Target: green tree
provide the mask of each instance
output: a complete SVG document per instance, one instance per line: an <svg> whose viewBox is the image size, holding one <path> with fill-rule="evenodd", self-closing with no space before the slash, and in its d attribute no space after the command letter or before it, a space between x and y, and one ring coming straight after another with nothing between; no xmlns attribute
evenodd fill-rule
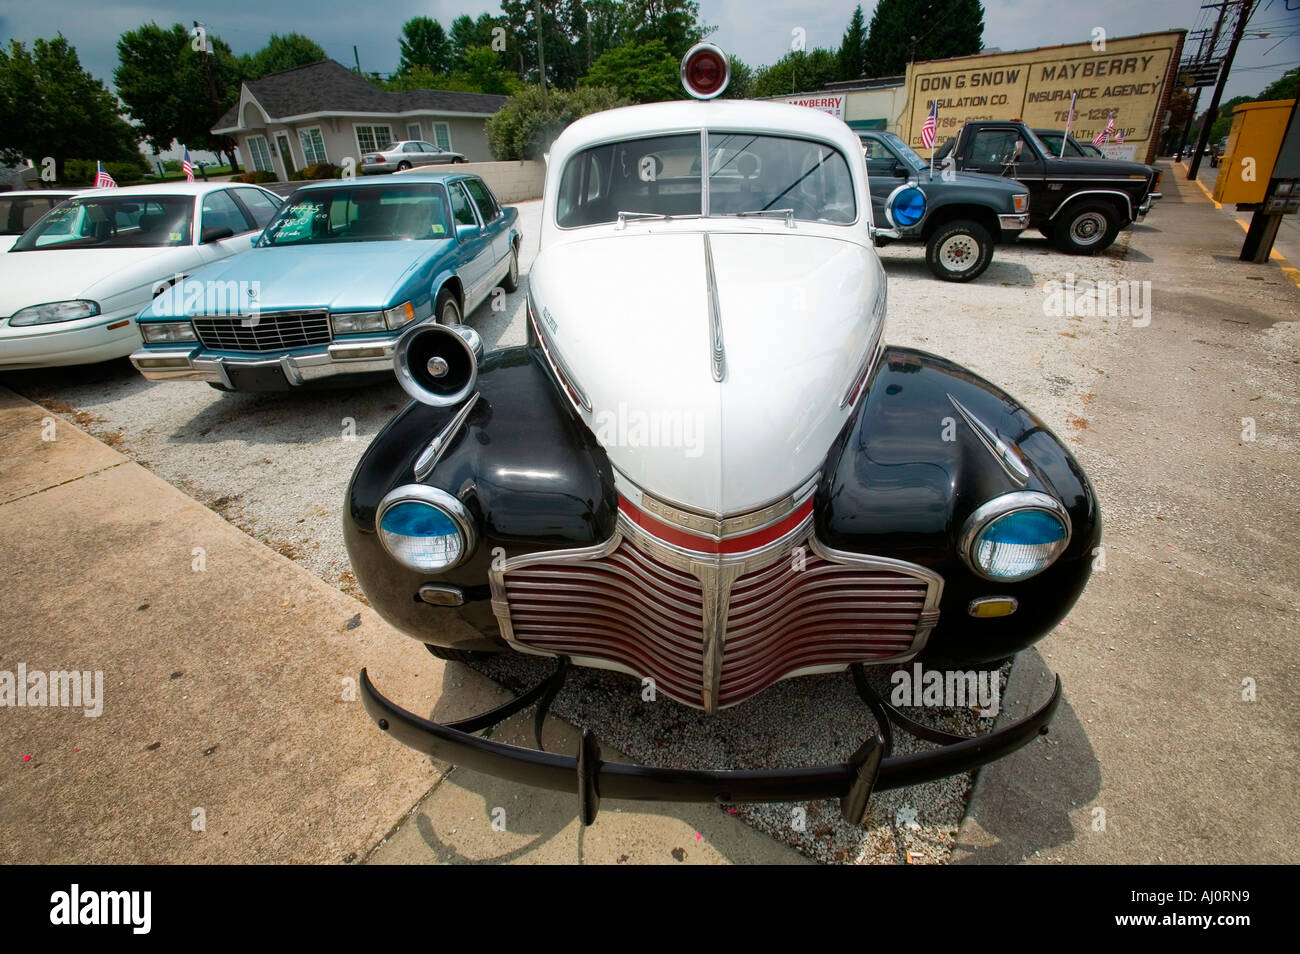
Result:
<svg viewBox="0 0 1300 954"><path fill-rule="evenodd" d="M731 99L744 99L753 97L753 87L755 74L754 70L732 53L729 57L730 68L728 85L722 96Z"/></svg>
<svg viewBox="0 0 1300 954"><path fill-rule="evenodd" d="M588 26L587 10L581 0L542 0L541 34L548 86L572 90L588 67L586 38ZM520 78L528 83L539 83L538 29L535 21L536 7L534 0L502 0L502 9L505 16L509 36L508 49L513 67L517 60Z"/></svg>
<svg viewBox="0 0 1300 954"><path fill-rule="evenodd" d="M1255 100L1259 101L1282 100L1296 98L1298 84L1300 84L1300 68L1293 68L1263 90Z"/></svg>
<svg viewBox="0 0 1300 954"><path fill-rule="evenodd" d="M118 94L152 147L160 152L169 148L173 140L192 148L224 152L234 160L234 143L229 137L213 135L210 130L219 117L238 97L240 68L227 43L208 33L208 54L198 50L189 30L179 22L166 29L152 22L120 35L117 46L119 62L113 74Z"/></svg>
<svg viewBox="0 0 1300 954"><path fill-rule="evenodd" d="M283 35L272 34L266 45L258 52L240 58L241 80L254 80L270 74L329 59L322 47L304 35L295 32Z"/></svg>
<svg viewBox="0 0 1300 954"><path fill-rule="evenodd" d="M822 89L826 84L837 81L839 74L839 60L836 53L823 48L817 48L811 51L792 51L776 63L759 69L753 78L752 95L759 98L793 94Z"/></svg>
<svg viewBox="0 0 1300 954"><path fill-rule="evenodd" d="M452 46L444 29L438 21L429 17L419 16L410 19L403 24L399 44L401 55L398 72L407 73L419 67L439 75L449 73L453 64Z"/></svg>
<svg viewBox="0 0 1300 954"><path fill-rule="evenodd" d="M607 51L601 55L581 82L583 86L603 87L615 90L619 96L634 103L656 102L680 98L683 94L680 79L680 62L669 52L662 41L654 40L647 43L628 43Z"/></svg>
<svg viewBox="0 0 1300 954"><path fill-rule="evenodd" d="M67 160L79 158L126 161L142 165L143 159L138 150L139 132L120 115L121 105L105 85L82 68L75 50L61 34L51 40L36 38L30 51L19 41L11 41L8 51L0 49L0 158L12 165L29 158L39 166L46 157L54 157L57 178L63 181Z"/></svg>
<svg viewBox="0 0 1300 954"><path fill-rule="evenodd" d="M840 76L840 80L851 80L864 76L865 68L865 49L867 36L862 8L860 4L854 10L848 27L843 37L838 55Z"/></svg>
<svg viewBox="0 0 1300 954"><path fill-rule="evenodd" d="M500 69L500 56L487 47L470 47L464 59L464 67L449 75L436 73L421 67L395 74L386 81L376 82L388 91L406 91L420 89L435 89L465 92L510 95L522 88L523 84L512 72Z"/></svg>
<svg viewBox="0 0 1300 954"><path fill-rule="evenodd" d="M656 40L662 41L672 56L679 61L689 48L706 37L713 29L699 23L699 4L693 0L627 0L621 6L620 29L625 41L646 43Z"/></svg>
<svg viewBox="0 0 1300 954"><path fill-rule="evenodd" d="M528 86L510 98L502 109L487 120L487 136L494 158L501 161L508 160L539 159L545 154L563 129L573 121L587 114L626 105L627 101L619 97L615 91L599 87L584 87L574 91L549 90L543 101L542 91L537 86Z"/></svg>
<svg viewBox="0 0 1300 954"><path fill-rule="evenodd" d="M483 13L476 20L467 15L461 15L452 22L449 35L451 50L453 72L465 70L468 66L467 59L471 48L483 47L494 53L493 42L496 37L495 29L507 27L505 17Z"/></svg>
<svg viewBox="0 0 1300 954"><path fill-rule="evenodd" d="M984 8L978 0L879 0L872 17L864 52L866 74L873 77L903 74L908 63L976 54L982 49Z"/></svg>

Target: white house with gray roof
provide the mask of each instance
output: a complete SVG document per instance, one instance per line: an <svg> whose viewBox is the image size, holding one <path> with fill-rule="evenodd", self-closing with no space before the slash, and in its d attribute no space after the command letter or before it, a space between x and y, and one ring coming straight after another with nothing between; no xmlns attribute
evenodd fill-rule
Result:
<svg viewBox="0 0 1300 954"><path fill-rule="evenodd" d="M492 160L485 133L485 121L505 104L506 96L437 90L387 91L333 60L326 60L269 75L242 85L239 101L219 119L212 133L235 137L247 169L270 171L283 181L307 165L324 162L342 166L349 157L359 165L361 154L382 149L393 142L420 139L465 155L469 162Z"/></svg>

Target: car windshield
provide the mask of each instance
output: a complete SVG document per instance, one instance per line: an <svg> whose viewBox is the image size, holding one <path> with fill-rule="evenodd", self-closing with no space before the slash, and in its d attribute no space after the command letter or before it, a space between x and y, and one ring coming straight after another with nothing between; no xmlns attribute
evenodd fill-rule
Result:
<svg viewBox="0 0 1300 954"><path fill-rule="evenodd" d="M828 144L774 135L711 131L707 133L708 177L707 210L703 189L701 136L697 132L604 144L576 153L566 164L557 193L556 222L564 229L616 222L622 216L627 219L690 216L769 216L849 225L858 218L852 179L844 155Z"/></svg>
<svg viewBox="0 0 1300 954"><path fill-rule="evenodd" d="M34 224L40 217L63 201L66 195L49 196L25 194L0 195L0 235L20 235Z"/></svg>
<svg viewBox="0 0 1300 954"><path fill-rule="evenodd" d="M404 185L344 185L328 188L315 188L295 193L265 231L259 243L262 247L349 242L439 239L449 237L445 193L441 186L429 183Z"/></svg>
<svg viewBox="0 0 1300 954"><path fill-rule="evenodd" d="M117 195L82 198L70 198L54 209L21 236L11 252L67 248L132 248L188 245L191 240L194 200L192 195Z"/></svg>
<svg viewBox="0 0 1300 954"><path fill-rule="evenodd" d="M887 141L892 149L917 171L922 171L928 168L928 163L923 159L897 135L887 132L882 134L882 138Z"/></svg>

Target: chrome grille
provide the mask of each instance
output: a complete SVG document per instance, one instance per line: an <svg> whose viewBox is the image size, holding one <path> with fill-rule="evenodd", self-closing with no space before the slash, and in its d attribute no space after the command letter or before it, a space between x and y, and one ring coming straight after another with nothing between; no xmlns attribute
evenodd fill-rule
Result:
<svg viewBox="0 0 1300 954"><path fill-rule="evenodd" d="M523 649L584 659L655 679L656 690L683 704L704 709L710 675L706 672L703 585L694 573L667 565L621 535L605 553L546 554L531 564L527 557L497 576L495 608L512 640ZM905 656L919 648L935 621L939 582L884 560L860 565L838 562L811 551L795 560L787 548L780 558L738 576L730 587L716 707L736 705L791 674Z"/></svg>
<svg viewBox="0 0 1300 954"><path fill-rule="evenodd" d="M327 343L331 340L328 316L324 311L269 313L253 316L197 316L192 319L197 336L205 347L220 350L257 353L298 348Z"/></svg>

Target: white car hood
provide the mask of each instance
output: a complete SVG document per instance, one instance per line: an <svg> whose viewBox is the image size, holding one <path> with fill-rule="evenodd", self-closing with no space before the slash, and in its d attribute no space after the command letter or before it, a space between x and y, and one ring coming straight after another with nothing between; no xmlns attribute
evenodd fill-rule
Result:
<svg viewBox="0 0 1300 954"><path fill-rule="evenodd" d="M873 250L856 242L797 232L709 232L725 356L725 373L720 383L713 378L704 232L631 232L550 246L541 252L530 276L543 330L593 406L580 412L618 469L639 488L669 502L722 517L753 510L789 494L820 469L850 410L839 406L876 335L875 301L885 277Z"/></svg>
<svg viewBox="0 0 1300 954"><path fill-rule="evenodd" d="M166 277L168 259L182 261L191 258L195 249L187 246L152 248L104 248L55 250L51 249L22 252L7 251L0 256L0 317L6 317L30 305L83 298L100 301L142 284Z"/></svg>

